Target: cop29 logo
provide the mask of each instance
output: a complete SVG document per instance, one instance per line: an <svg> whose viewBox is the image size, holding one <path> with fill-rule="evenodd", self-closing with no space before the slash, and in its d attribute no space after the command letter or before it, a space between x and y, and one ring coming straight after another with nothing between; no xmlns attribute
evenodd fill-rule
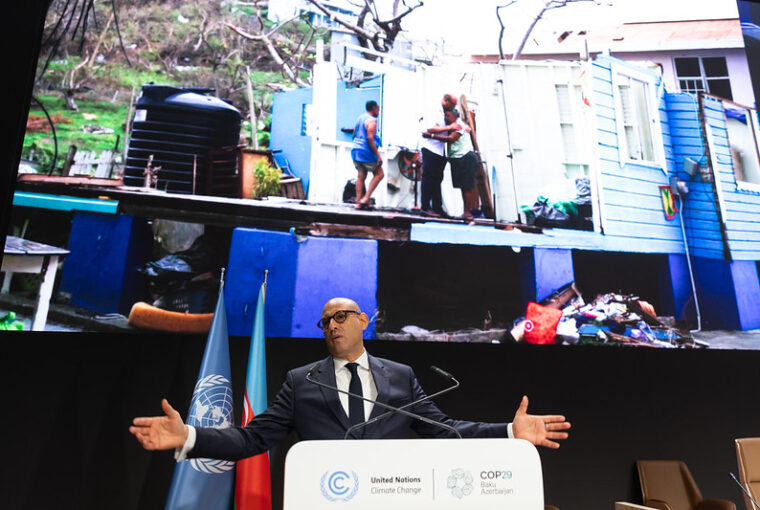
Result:
<svg viewBox="0 0 760 510"><path fill-rule="evenodd" d="M357 474L352 471L350 475L344 471L326 471L321 478L321 491L324 497L330 502L339 501L350 501L356 494L359 487L359 480Z"/></svg>
<svg viewBox="0 0 760 510"><path fill-rule="evenodd" d="M473 482L473 478L471 472L458 468L457 469L453 469L450 475L447 479L447 486L450 490L452 495L457 498L460 499L465 496L469 496L474 491Z"/></svg>

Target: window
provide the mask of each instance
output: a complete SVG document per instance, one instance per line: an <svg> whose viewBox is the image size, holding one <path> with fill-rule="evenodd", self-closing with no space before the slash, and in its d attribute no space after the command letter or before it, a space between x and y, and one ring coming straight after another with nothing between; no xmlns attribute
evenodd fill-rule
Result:
<svg viewBox="0 0 760 510"><path fill-rule="evenodd" d="M706 92L727 99L732 99L731 86L725 57L680 57L674 59L676 74L680 90L684 92Z"/></svg>
<svg viewBox="0 0 760 510"><path fill-rule="evenodd" d="M725 116L733 169L738 188L747 190L760 191L760 157L758 153L758 142L760 131L758 121L757 111L753 109L744 107L729 101L724 101L723 105Z"/></svg>
<svg viewBox="0 0 760 510"><path fill-rule="evenodd" d="M658 166L664 170L664 150L658 108L658 102L656 82L657 78L651 74L619 66L613 66L613 92L615 97L616 115L618 130L618 141L621 165L627 162L639 162L645 164Z"/></svg>
<svg viewBox="0 0 760 510"><path fill-rule="evenodd" d="M555 89L558 107L558 111L564 158L565 176L570 179L588 176L589 158L587 153L584 149L587 145L583 136L583 130L579 128L581 122L579 109L583 102L582 94L580 85L570 84L556 84Z"/></svg>

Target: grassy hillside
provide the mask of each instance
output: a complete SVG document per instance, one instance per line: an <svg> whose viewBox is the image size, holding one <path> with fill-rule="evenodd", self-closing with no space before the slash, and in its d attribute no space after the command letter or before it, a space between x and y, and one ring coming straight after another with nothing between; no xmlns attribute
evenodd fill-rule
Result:
<svg viewBox="0 0 760 510"><path fill-rule="evenodd" d="M198 0L192 4L171 1L137 0L120 2L119 17L123 46L112 22L109 2L96 3L96 16L91 16L87 33L58 35L53 31L59 18L69 19L65 0L54 0L48 13L47 27L51 30L45 36L34 94L52 117L58 144L57 171L62 167L69 145L88 151L116 150L122 153L127 137L125 130L131 98L139 94L141 86L148 83L213 88L217 96L232 102L247 119L249 106L246 90L246 72L249 68L258 115L257 138L264 147L268 144L268 126L273 91L288 84L261 44L243 39L231 32L225 24L230 23L254 33L261 20L250 7L241 9L225 2ZM44 172L50 167L55 149L53 131L40 106L32 101L22 157L34 161ZM244 123L243 134L250 135L250 125ZM295 23L292 29L297 35L299 28Z"/></svg>

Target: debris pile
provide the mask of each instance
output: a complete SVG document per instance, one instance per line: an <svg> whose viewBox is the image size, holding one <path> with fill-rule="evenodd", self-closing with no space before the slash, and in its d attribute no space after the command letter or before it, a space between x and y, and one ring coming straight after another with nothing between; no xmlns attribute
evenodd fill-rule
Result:
<svg viewBox="0 0 760 510"><path fill-rule="evenodd" d="M579 344L638 346L666 348L698 348L709 347L706 343L694 339L689 331L677 328L674 317L657 317L652 305L636 296L612 293L597 296L592 302L586 303L574 284L567 285L540 304L530 303L526 311L526 316L517 320L511 332L516 341L525 341L529 343L574 345Z"/></svg>

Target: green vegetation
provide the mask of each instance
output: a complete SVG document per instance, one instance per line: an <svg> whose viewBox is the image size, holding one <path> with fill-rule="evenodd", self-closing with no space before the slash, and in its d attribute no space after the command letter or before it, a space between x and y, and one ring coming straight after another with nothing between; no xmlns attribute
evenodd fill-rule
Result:
<svg viewBox="0 0 760 510"><path fill-rule="evenodd" d="M255 164L254 173L255 180L253 192L254 198L263 198L269 196L277 196L280 192L280 183L281 171L269 165L268 160L262 159Z"/></svg>
<svg viewBox="0 0 760 510"><path fill-rule="evenodd" d="M119 148L123 147L124 135L128 101L116 103L96 100L82 100L78 102L80 110L76 112L65 109L65 101L62 97L49 95L38 97L53 119L58 143L58 166L61 166L70 145L75 145L78 149L94 151L113 150L119 136ZM23 145L23 156L29 158L33 153L34 159L46 170L52 161L54 150L54 143L52 131L42 109L33 101L29 114L28 126ZM89 133L84 130L90 126L96 126L112 130L112 133ZM41 129L30 130L29 126L33 123Z"/></svg>
<svg viewBox="0 0 760 510"><path fill-rule="evenodd" d="M130 102L144 84L157 83L182 87L213 88L217 96L232 102L246 119L242 134L250 138L249 111L246 72L250 70L257 121L255 132L260 148L268 147L271 105L274 91L293 86L284 76L262 42L248 40L234 33L227 25L233 25L248 33L257 34L272 28L265 11L259 13L257 7L215 0L197 0L190 4L176 0L125 0L119 3L118 17L123 44L119 40L112 19L111 2L95 2L90 23L79 23L80 11L72 12L67 0L52 0L46 27L87 27L87 33L44 33L43 38L47 45L42 47L34 93L53 119L58 143L57 168L62 167L69 146L74 145L81 151L113 150L119 138L118 152L122 152L127 137L125 131ZM22 157L36 161L45 172L52 161L54 149L52 132L41 108L32 101ZM277 31L276 38L283 55L289 55L310 28L306 23L295 21ZM297 72L302 80L307 81L310 73L302 67ZM113 132L97 134L88 131L97 126ZM313 61L313 55L307 53L306 63ZM74 22L57 24L58 19L70 20Z"/></svg>

